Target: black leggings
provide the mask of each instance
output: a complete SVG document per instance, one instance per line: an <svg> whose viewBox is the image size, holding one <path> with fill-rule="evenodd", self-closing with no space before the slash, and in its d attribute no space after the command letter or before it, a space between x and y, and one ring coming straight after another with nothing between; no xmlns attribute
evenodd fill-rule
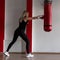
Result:
<svg viewBox="0 0 60 60"><path fill-rule="evenodd" d="M7 49L7 53L9 50L16 41L19 35L26 43L26 52L29 53L29 47L30 43L27 36L22 29L20 32L18 28L14 33L14 36L12 41L9 45Z"/></svg>

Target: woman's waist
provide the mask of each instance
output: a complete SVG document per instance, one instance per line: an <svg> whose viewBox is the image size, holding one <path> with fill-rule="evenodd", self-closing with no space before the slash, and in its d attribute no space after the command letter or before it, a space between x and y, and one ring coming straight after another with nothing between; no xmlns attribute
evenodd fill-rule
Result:
<svg viewBox="0 0 60 60"><path fill-rule="evenodd" d="M20 31L25 31L25 28L22 28L18 27L17 30Z"/></svg>

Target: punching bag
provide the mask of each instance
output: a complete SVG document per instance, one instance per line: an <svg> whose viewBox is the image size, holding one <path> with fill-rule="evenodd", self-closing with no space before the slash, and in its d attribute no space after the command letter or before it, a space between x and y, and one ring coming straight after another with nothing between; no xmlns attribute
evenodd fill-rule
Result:
<svg viewBox="0 0 60 60"><path fill-rule="evenodd" d="M52 30L52 0L44 0L44 31L49 32Z"/></svg>

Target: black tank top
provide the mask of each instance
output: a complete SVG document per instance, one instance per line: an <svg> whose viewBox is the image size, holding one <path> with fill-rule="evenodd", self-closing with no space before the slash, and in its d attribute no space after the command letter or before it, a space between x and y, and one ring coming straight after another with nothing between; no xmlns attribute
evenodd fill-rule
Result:
<svg viewBox="0 0 60 60"><path fill-rule="evenodd" d="M19 30L21 30L25 31L26 26L28 21L26 23L23 19L22 22L19 22Z"/></svg>

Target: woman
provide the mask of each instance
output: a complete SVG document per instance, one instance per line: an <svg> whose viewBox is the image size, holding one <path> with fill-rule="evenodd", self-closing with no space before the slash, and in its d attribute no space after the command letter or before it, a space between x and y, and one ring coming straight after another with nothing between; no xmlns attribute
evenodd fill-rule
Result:
<svg viewBox="0 0 60 60"><path fill-rule="evenodd" d="M19 20L19 27L15 30L13 39L11 43L9 45L5 53L3 53L7 56L9 56L9 53L8 52L12 46L16 41L19 35L26 43L26 50L27 54L26 57L34 57L34 55L32 55L29 51L29 47L30 43L28 38L26 34L25 33L25 29L27 24L29 20L41 18L40 16L34 17L29 17L29 12L25 10L22 15L22 16Z"/></svg>

